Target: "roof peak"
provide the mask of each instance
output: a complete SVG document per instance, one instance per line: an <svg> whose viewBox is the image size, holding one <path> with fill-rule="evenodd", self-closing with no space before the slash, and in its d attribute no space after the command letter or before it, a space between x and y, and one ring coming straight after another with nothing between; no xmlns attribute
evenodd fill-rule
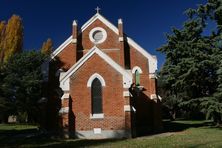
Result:
<svg viewBox="0 0 222 148"><path fill-rule="evenodd" d="M96 14L99 14L99 11L102 9L97 6L95 9L96 10Z"/></svg>

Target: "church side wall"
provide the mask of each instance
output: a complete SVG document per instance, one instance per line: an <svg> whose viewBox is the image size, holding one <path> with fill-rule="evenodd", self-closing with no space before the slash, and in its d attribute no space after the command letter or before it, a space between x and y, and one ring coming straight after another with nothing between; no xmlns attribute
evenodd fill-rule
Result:
<svg viewBox="0 0 222 148"><path fill-rule="evenodd" d="M156 83L155 79L151 79L149 74L148 59L134 48L130 46L131 70L133 67L137 66L141 68L142 72L140 75L140 85L143 86L143 91L135 98L136 118L136 124L138 132L137 134L140 135L147 134L142 132L146 131L149 132L153 132L161 128L160 106L160 102L151 99L150 97L152 94L156 94ZM135 83L135 74L133 77Z"/></svg>
<svg viewBox="0 0 222 148"><path fill-rule="evenodd" d="M75 62L76 62L74 58L76 55L74 48L75 45L72 43L68 44L55 58L55 61L56 59L58 63L58 67L64 69L65 71L69 69L69 68L75 64Z"/></svg>

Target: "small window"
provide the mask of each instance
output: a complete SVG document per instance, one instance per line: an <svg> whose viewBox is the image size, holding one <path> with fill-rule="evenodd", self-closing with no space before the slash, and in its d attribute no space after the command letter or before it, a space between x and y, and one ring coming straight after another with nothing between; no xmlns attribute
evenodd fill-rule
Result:
<svg viewBox="0 0 222 148"><path fill-rule="evenodd" d="M98 78L95 78L92 83L91 91L92 105L92 114L98 114L102 113L102 87L101 83Z"/></svg>
<svg viewBox="0 0 222 148"><path fill-rule="evenodd" d="M93 39L94 39L96 43L100 41L101 39L102 41L103 35L102 31L98 30L94 32L93 35Z"/></svg>
<svg viewBox="0 0 222 148"><path fill-rule="evenodd" d="M136 86L139 86L140 84L140 74L138 70L136 70L135 73L135 82Z"/></svg>
<svg viewBox="0 0 222 148"><path fill-rule="evenodd" d="M106 40L107 36L107 32L105 31L106 30L100 27L96 27L92 29L89 33L89 37L90 41L94 43L94 44L98 44L102 43Z"/></svg>

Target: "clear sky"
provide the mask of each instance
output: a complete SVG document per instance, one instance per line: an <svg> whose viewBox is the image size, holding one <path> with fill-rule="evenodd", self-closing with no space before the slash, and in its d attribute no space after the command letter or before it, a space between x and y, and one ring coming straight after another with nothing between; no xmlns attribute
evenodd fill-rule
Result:
<svg viewBox="0 0 222 148"><path fill-rule="evenodd" d="M96 6L101 7L101 14L104 16L116 26L118 18L122 18L124 25L124 32L149 52L157 56L158 60L158 67L160 68L164 62L164 55L163 55L155 50L166 42L165 33L170 33L171 28L174 26L180 29L186 18L184 11L188 8L196 8L198 4L202 4L206 3L206 0L0 0L0 20L6 20L12 16L10 15L16 14L22 17L24 26L24 49L28 50L35 49L39 49L44 41L48 38L52 39L54 43L54 48L56 48L66 40L71 35L72 23L73 19L77 19L79 26L83 24L94 15Z"/></svg>

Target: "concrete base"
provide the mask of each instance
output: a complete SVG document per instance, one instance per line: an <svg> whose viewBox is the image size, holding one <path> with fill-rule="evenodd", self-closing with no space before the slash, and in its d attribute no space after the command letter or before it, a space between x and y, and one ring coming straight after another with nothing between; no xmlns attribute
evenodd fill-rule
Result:
<svg viewBox="0 0 222 148"><path fill-rule="evenodd" d="M75 135L77 138L86 139L101 139L116 138L131 138L131 130L101 130L101 133L97 134L99 133L94 133L94 131L92 130L90 131L77 131L76 130Z"/></svg>

